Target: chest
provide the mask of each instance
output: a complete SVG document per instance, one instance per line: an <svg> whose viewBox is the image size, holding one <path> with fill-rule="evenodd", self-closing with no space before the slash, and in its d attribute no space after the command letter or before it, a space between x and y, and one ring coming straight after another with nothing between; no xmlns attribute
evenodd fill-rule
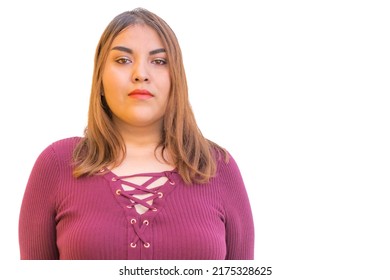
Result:
<svg viewBox="0 0 390 280"><path fill-rule="evenodd" d="M117 180L113 174L109 174L104 177L95 178L76 185L62 193L61 202L56 211L57 231L57 241L62 258L69 259L223 259L226 253L225 242L225 229L222 205L216 190L208 186L184 186L177 174L172 174L162 180L150 185L150 190L157 190L157 195L147 194L123 195L127 193L122 181ZM134 198L145 201L150 208L143 206L139 203L133 204ZM143 211L137 210L136 205L144 207ZM135 187L131 185L129 191L134 191Z"/></svg>

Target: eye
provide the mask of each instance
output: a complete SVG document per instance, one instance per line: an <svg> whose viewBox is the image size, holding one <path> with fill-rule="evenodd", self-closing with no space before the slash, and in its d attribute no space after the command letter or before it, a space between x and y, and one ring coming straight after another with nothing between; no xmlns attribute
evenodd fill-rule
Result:
<svg viewBox="0 0 390 280"><path fill-rule="evenodd" d="M160 65L164 65L167 64L167 60L162 58L158 58L156 59L155 59L151 62L154 64Z"/></svg>
<svg viewBox="0 0 390 280"><path fill-rule="evenodd" d="M122 57L115 60L115 61L120 64L127 64L131 63L131 60L125 57Z"/></svg>

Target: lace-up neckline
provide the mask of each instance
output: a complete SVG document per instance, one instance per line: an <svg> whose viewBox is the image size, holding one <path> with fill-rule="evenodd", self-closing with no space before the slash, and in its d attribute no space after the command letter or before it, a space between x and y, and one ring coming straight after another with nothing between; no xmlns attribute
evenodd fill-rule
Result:
<svg viewBox="0 0 390 280"><path fill-rule="evenodd" d="M124 176L118 176L110 171L103 176L109 181L109 184L116 200L122 208L134 233L129 235L129 248L133 249L142 244L146 251L151 245L151 241L147 239L146 229L151 226L155 217L161 210L168 194L174 189L175 183L173 174L177 171L169 171L150 173L142 173ZM108 170L101 170L102 173Z"/></svg>
<svg viewBox="0 0 390 280"><path fill-rule="evenodd" d="M173 170L173 171L156 172L148 173L141 173L123 176L117 176L113 173L111 171L106 174L106 178L110 179L112 188L120 204L128 209L133 209L140 215L141 215L150 211L156 212L164 195L172 189L175 184L173 177L173 173L177 172ZM105 169L100 172L106 171Z"/></svg>

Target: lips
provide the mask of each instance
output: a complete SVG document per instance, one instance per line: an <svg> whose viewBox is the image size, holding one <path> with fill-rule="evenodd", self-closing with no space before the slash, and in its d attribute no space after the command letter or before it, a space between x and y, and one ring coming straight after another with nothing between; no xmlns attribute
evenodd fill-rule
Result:
<svg viewBox="0 0 390 280"><path fill-rule="evenodd" d="M153 97L154 95L147 90L143 89L136 89L134 90L128 94L129 97L141 99L147 99Z"/></svg>

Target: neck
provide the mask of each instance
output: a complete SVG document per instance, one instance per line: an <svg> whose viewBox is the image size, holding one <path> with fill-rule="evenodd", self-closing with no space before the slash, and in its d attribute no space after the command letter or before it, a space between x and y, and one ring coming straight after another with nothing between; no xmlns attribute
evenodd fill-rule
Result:
<svg viewBox="0 0 390 280"><path fill-rule="evenodd" d="M136 127L122 124L117 126L125 143L126 149L126 155L124 161L118 166L111 168L109 168L117 174L133 174L147 172L159 172L174 169L174 165L171 163L171 159L168 153L164 150L164 157L161 153L162 151L160 146L156 151L156 149L161 140L162 124L144 127Z"/></svg>
<svg viewBox="0 0 390 280"><path fill-rule="evenodd" d="M161 140L162 134L162 123L160 122L152 125L139 127L126 125L126 124L116 122L118 127L121 135L125 143L125 145L128 151L138 151L153 150L157 147Z"/></svg>
<svg viewBox="0 0 390 280"><path fill-rule="evenodd" d="M138 149L151 148L155 149L157 147L161 140L161 133L156 131L151 131L143 129L132 129L121 133L121 135L125 143L126 147L134 149Z"/></svg>

